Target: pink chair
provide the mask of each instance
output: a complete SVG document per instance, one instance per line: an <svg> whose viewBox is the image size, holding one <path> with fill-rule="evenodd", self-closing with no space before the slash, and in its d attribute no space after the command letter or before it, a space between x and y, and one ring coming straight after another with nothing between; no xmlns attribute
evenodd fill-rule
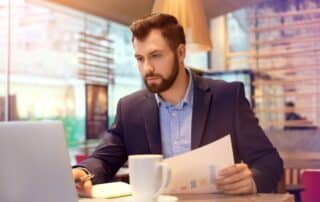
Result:
<svg viewBox="0 0 320 202"><path fill-rule="evenodd" d="M76 162L78 164L82 161L86 159L86 157L87 159L89 155L79 154L75 156Z"/></svg>
<svg viewBox="0 0 320 202"><path fill-rule="evenodd" d="M302 171L301 180L301 184L305 187L305 191L301 192L302 202L316 202L320 201L320 170L309 170L307 169Z"/></svg>

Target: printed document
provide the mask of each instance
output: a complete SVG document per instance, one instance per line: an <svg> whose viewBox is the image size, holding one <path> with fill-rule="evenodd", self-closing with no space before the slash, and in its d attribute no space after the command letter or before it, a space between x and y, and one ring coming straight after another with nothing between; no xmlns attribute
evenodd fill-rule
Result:
<svg viewBox="0 0 320 202"><path fill-rule="evenodd" d="M213 193L217 192L216 185L216 177L218 173L221 169L225 168L234 164L234 160L230 134L209 144L199 148L183 154L169 158L164 160L168 165L171 169L171 179L167 189L166 193L172 194L187 193Z"/></svg>

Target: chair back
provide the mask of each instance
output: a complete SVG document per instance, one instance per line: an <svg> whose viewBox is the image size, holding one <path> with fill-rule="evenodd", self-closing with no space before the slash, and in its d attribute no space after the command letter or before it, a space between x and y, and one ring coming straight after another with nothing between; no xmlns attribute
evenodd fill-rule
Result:
<svg viewBox="0 0 320 202"><path fill-rule="evenodd" d="M302 201L305 202L313 202L320 201L320 169L315 170L311 170L307 169L302 171L301 180L301 184L305 187L305 191L301 192Z"/></svg>

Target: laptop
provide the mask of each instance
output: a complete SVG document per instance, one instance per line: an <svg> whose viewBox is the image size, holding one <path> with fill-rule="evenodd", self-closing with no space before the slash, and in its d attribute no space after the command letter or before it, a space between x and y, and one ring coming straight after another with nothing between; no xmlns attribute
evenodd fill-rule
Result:
<svg viewBox="0 0 320 202"><path fill-rule="evenodd" d="M57 121L43 121L39 122L0 122L0 202L78 202L78 198L72 178L70 162L62 123Z"/></svg>

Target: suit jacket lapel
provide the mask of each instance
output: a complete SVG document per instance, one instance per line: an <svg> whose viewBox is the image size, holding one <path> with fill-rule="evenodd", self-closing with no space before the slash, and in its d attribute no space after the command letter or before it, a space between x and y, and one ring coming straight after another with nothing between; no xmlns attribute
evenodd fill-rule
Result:
<svg viewBox="0 0 320 202"><path fill-rule="evenodd" d="M191 149L194 149L200 146L202 137L204 134L204 130L207 123L207 117L209 112L211 100L212 95L211 97L210 89L203 81L202 83L202 79L195 75L193 75L194 79L194 94L192 122L192 132Z"/></svg>
<svg viewBox="0 0 320 202"><path fill-rule="evenodd" d="M159 112L157 104L153 94L149 93L148 93L145 100L145 105L142 109L143 113L146 132L150 150L152 154L161 154L162 152L161 138L160 129Z"/></svg>

